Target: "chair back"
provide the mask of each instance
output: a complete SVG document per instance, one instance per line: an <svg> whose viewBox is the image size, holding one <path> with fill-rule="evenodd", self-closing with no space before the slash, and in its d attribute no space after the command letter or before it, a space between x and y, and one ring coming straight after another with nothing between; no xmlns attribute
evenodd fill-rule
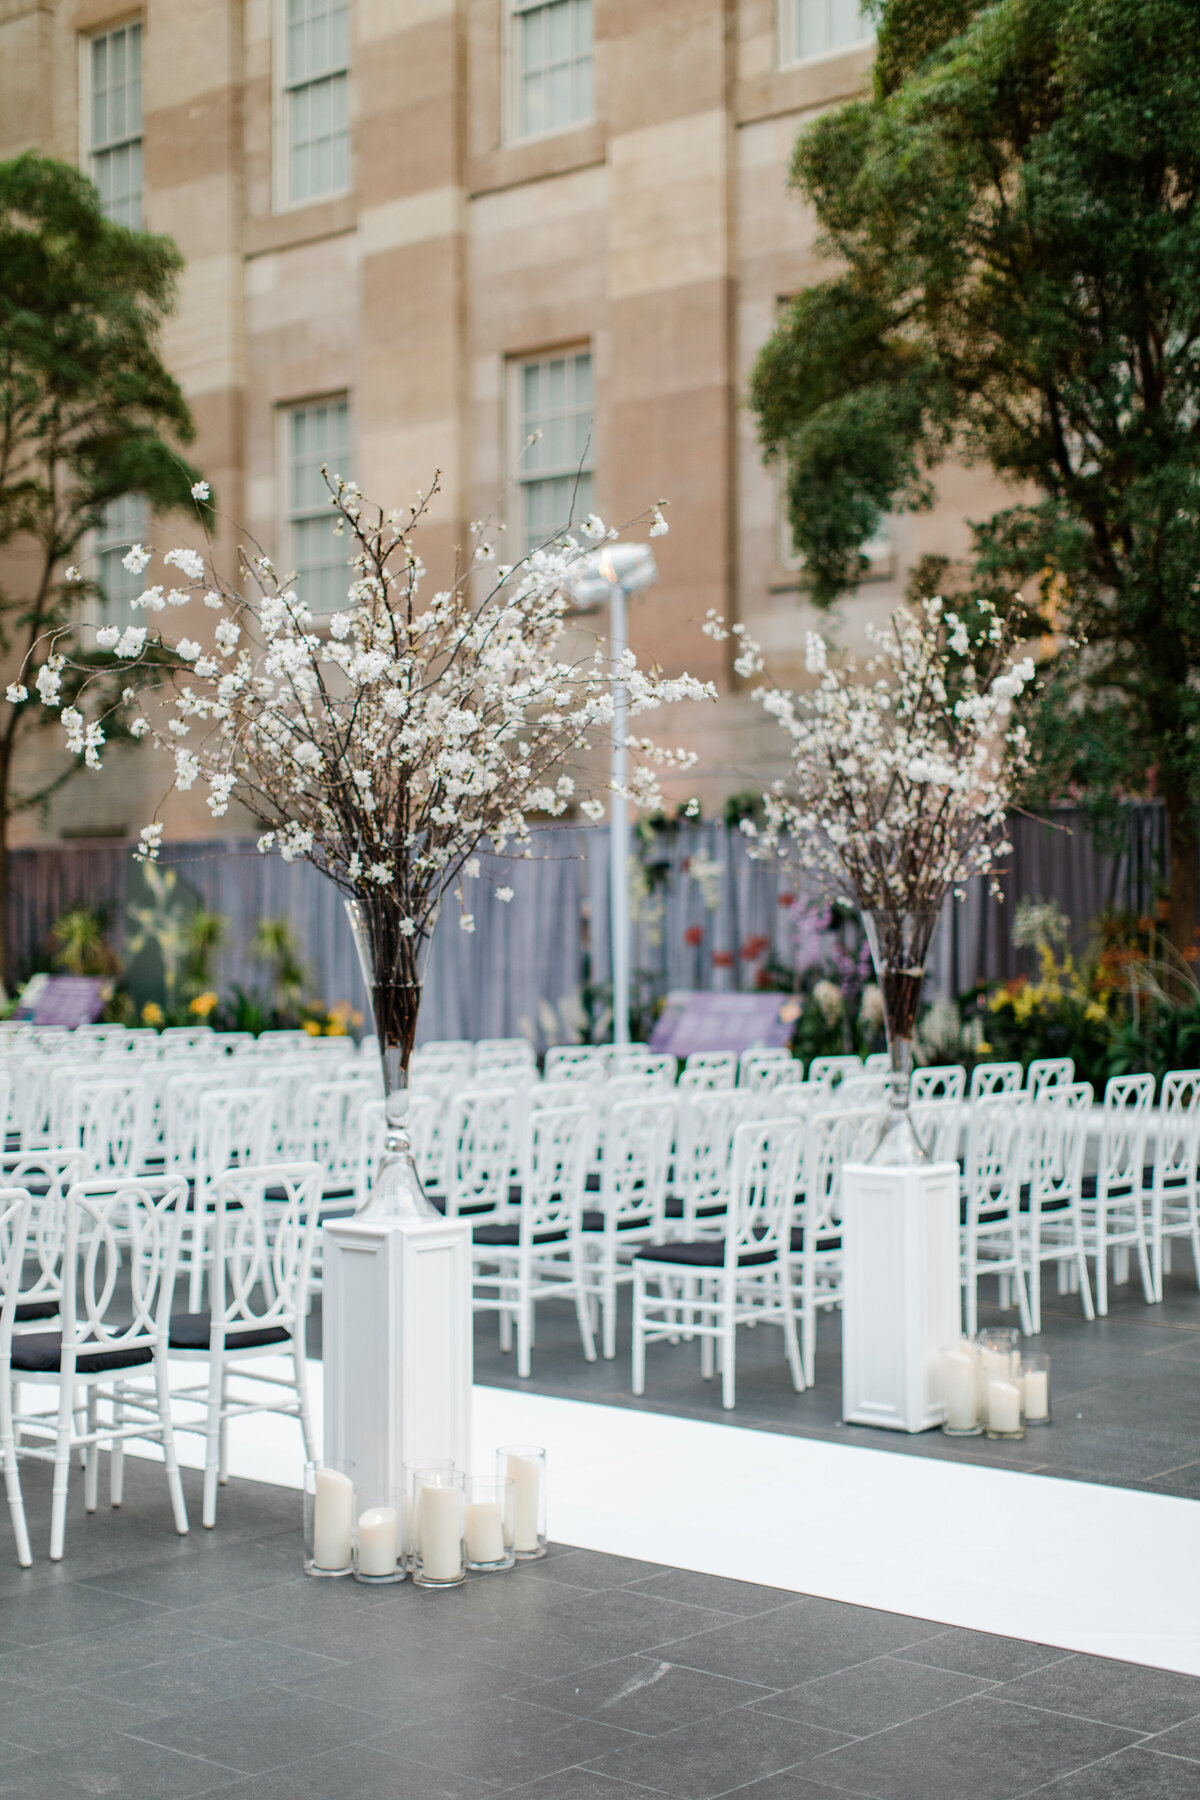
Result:
<svg viewBox="0 0 1200 1800"><path fill-rule="evenodd" d="M446 1149L445 1216L454 1217L468 1206L473 1213L484 1210L503 1211L510 1205L509 1193L520 1148L519 1126L522 1108L517 1091L511 1087L468 1089L456 1096L451 1110Z"/></svg>
<svg viewBox="0 0 1200 1800"><path fill-rule="evenodd" d="M955 1162L958 1158L963 1109L960 1102L949 1100L931 1100L911 1105L910 1112L914 1127L931 1162Z"/></svg>
<svg viewBox="0 0 1200 1800"><path fill-rule="evenodd" d="M959 1102L963 1099L966 1083L966 1070L960 1065L940 1065L920 1068L913 1071L910 1081L910 1104L938 1101L950 1101Z"/></svg>
<svg viewBox="0 0 1200 1800"><path fill-rule="evenodd" d="M804 1133L800 1121L776 1120L745 1122L735 1130L731 1159L730 1180L731 1203L727 1220L725 1240L726 1270L736 1270L742 1254L771 1251L785 1255L789 1249L792 1215L800 1177Z"/></svg>
<svg viewBox="0 0 1200 1800"><path fill-rule="evenodd" d="M207 1095L233 1088L246 1081L246 1072L231 1064L227 1067L202 1066L176 1067L174 1058L162 1065L162 1084L158 1106L161 1123L162 1154L165 1166L191 1172L197 1167L201 1102Z"/></svg>
<svg viewBox="0 0 1200 1800"><path fill-rule="evenodd" d="M977 1225L981 1216L1009 1213L1019 1205L1021 1162L1019 1142L1027 1109L1021 1107L1013 1095L1001 1095L979 1101L972 1109L968 1129L963 1175L963 1191L967 1209L967 1225Z"/></svg>
<svg viewBox="0 0 1200 1800"><path fill-rule="evenodd" d="M700 1219L700 1210L728 1204L731 1154L734 1136L747 1116L751 1100L745 1089L685 1090L680 1095L673 1167L673 1192L683 1206L682 1236L688 1240L700 1230L724 1230L723 1220Z"/></svg>
<svg viewBox="0 0 1200 1800"><path fill-rule="evenodd" d="M827 1104L831 1098L839 1107L856 1108L882 1105L888 1098L890 1078L888 1074L864 1072L845 1076L839 1085L833 1089L824 1088ZM820 1088L822 1083L810 1083Z"/></svg>
<svg viewBox="0 0 1200 1800"><path fill-rule="evenodd" d="M811 1114L804 1140L803 1178L805 1230L816 1234L831 1229L840 1216L841 1179L844 1165L870 1153L879 1124L879 1116L876 1108L846 1109L827 1108Z"/></svg>
<svg viewBox="0 0 1200 1800"><path fill-rule="evenodd" d="M348 1193L355 1187L360 1112L372 1093L369 1083L360 1079L316 1083L307 1089L297 1107L295 1140L304 1153L296 1164L312 1162L322 1169L322 1188L324 1193Z"/></svg>
<svg viewBox="0 0 1200 1800"><path fill-rule="evenodd" d="M67 1141L68 1148L79 1142L88 1169L100 1178L113 1173L136 1174L144 1167L151 1105L147 1084L137 1075L81 1080L75 1088L73 1129Z"/></svg>
<svg viewBox="0 0 1200 1800"><path fill-rule="evenodd" d="M544 1063L544 1083L594 1085L603 1082L606 1073L603 1059L594 1047L580 1045L552 1046L546 1052Z"/></svg>
<svg viewBox="0 0 1200 1800"><path fill-rule="evenodd" d="M670 1088L674 1086L677 1072L677 1062L674 1056L664 1053L653 1052L643 1045L628 1045L611 1048L608 1060L609 1076L614 1079L639 1079L643 1092L647 1085L656 1088Z"/></svg>
<svg viewBox="0 0 1200 1800"><path fill-rule="evenodd" d="M830 1100L829 1090L820 1083L802 1082L785 1085L756 1094L750 1113L764 1120L781 1119L806 1119L815 1108L828 1107Z"/></svg>
<svg viewBox="0 0 1200 1800"><path fill-rule="evenodd" d="M891 1072L891 1058L888 1051L869 1053L863 1060L863 1071L868 1074L887 1074Z"/></svg>
<svg viewBox="0 0 1200 1800"><path fill-rule="evenodd" d="M855 1055L840 1055L813 1058L806 1077L811 1082L820 1083L830 1088L835 1088L848 1077L863 1073L862 1059Z"/></svg>
<svg viewBox="0 0 1200 1800"><path fill-rule="evenodd" d="M1033 1099L1037 1100L1044 1093L1052 1088L1071 1086L1074 1081L1074 1059L1066 1058L1036 1059L1030 1063L1026 1078L1027 1089Z"/></svg>
<svg viewBox="0 0 1200 1800"><path fill-rule="evenodd" d="M0 1186L0 1364L6 1362L9 1355L18 1302L26 1298L23 1284L28 1230L31 1214L31 1197L26 1189L6 1184Z"/></svg>
<svg viewBox="0 0 1200 1800"><path fill-rule="evenodd" d="M1054 1088L1052 1097L1046 1096L1030 1107L1027 1124L1031 1206L1041 1209L1079 1201L1093 1092L1090 1082L1080 1082Z"/></svg>
<svg viewBox="0 0 1200 1800"><path fill-rule="evenodd" d="M480 1040L474 1047L473 1072L473 1085L478 1085L478 1078L496 1071L511 1074L514 1078L532 1074L536 1067L536 1057L531 1043L525 1038Z"/></svg>
<svg viewBox="0 0 1200 1800"><path fill-rule="evenodd" d="M1191 1192L1196 1182L1197 1155L1200 1150L1200 1070L1170 1070L1163 1079L1154 1145L1154 1184L1159 1192L1170 1190Z"/></svg>
<svg viewBox="0 0 1200 1800"><path fill-rule="evenodd" d="M734 1053L718 1052L701 1052L688 1055L678 1083L681 1089L694 1092L731 1089L737 1085L737 1057Z"/></svg>
<svg viewBox="0 0 1200 1800"><path fill-rule="evenodd" d="M606 1227L626 1226L640 1221L649 1225L656 1234L660 1234L665 1210L666 1184L676 1113L675 1099L665 1096L617 1101L608 1112L601 1177L600 1199Z"/></svg>
<svg viewBox="0 0 1200 1800"><path fill-rule="evenodd" d="M216 1186L214 1214L214 1269L210 1287L214 1339L221 1341L231 1330L280 1328L295 1331L306 1317L316 1229L319 1221L323 1171L314 1161L239 1168L222 1175Z"/></svg>
<svg viewBox="0 0 1200 1800"><path fill-rule="evenodd" d="M84 1158L81 1150L42 1150L6 1155L0 1163L0 1184L7 1188L19 1188L31 1194L31 1205L26 1248L27 1261L22 1276L22 1300L36 1302L61 1300L66 1194L72 1184L85 1176Z"/></svg>
<svg viewBox="0 0 1200 1800"><path fill-rule="evenodd" d="M253 1167L266 1163L272 1120L272 1093L269 1087L241 1087L208 1092L201 1096L198 1112L195 1167L196 1177L196 1203L198 1208L224 1173L237 1167Z"/></svg>
<svg viewBox="0 0 1200 1800"><path fill-rule="evenodd" d="M748 1091L756 1093L802 1084L804 1072L802 1062L790 1057L748 1064L743 1085Z"/></svg>
<svg viewBox="0 0 1200 1800"><path fill-rule="evenodd" d="M63 1379L69 1380L79 1353L155 1350L166 1333L187 1202L187 1183L180 1174L152 1177L115 1177L106 1181L87 1180L74 1183L66 1193L61 1312Z"/></svg>
<svg viewBox="0 0 1200 1800"><path fill-rule="evenodd" d="M1024 1073L1022 1066L1019 1062L981 1062L972 1069L967 1097L972 1101L1020 1091Z"/></svg>
<svg viewBox="0 0 1200 1800"><path fill-rule="evenodd" d="M1097 1186L1097 1197L1124 1198L1142 1191L1147 1135L1155 1087L1154 1075L1147 1073L1112 1078L1106 1083Z"/></svg>
<svg viewBox="0 0 1200 1800"><path fill-rule="evenodd" d="M520 1166L520 1240L522 1248L531 1253L542 1233L575 1230L581 1215L593 1117L586 1104L536 1107L529 1115L524 1134Z"/></svg>
<svg viewBox="0 0 1200 1800"><path fill-rule="evenodd" d="M752 1072L764 1063L784 1061L789 1062L793 1060L790 1049L783 1046L752 1048L742 1053L738 1060L737 1086L752 1086Z"/></svg>

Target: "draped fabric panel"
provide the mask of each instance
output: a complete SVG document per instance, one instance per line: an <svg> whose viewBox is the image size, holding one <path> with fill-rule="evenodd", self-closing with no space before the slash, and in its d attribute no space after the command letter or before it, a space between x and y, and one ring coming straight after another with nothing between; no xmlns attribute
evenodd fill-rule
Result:
<svg viewBox="0 0 1200 1800"><path fill-rule="evenodd" d="M587 975L601 985L609 981L609 837L604 827L554 826L537 831L530 860L482 856L480 876L447 898L431 951L419 1037L562 1036L552 1015L567 1026ZM639 842L632 876L633 964L657 991L674 988L748 989L761 959L742 955L765 938L787 962L793 953L790 899L800 886L794 877L749 857L746 837L718 823L684 823ZM1165 830L1160 805L1129 808L1125 841L1119 855L1101 853L1077 810L1061 808L1048 823L1018 816L1009 826L1014 852L1003 875L1004 901L995 900L977 880L960 903L949 902L934 947L931 983L947 995L1017 971L1010 930L1017 899L1056 900L1072 921L1077 950L1083 947L1091 921L1107 906L1146 911L1165 870ZM312 998L365 1005L362 981L339 891L312 867L260 854L251 839L230 839L164 846L163 858L229 926L217 966L218 985L261 986L264 974L249 955L255 924L262 917L288 917L301 946ZM111 903L113 942L121 949L131 846L108 842L57 844L12 852L8 915L9 969L23 977L59 914L75 903ZM465 908L475 928L465 933L458 923ZM495 898L500 886L514 890L508 904Z"/></svg>

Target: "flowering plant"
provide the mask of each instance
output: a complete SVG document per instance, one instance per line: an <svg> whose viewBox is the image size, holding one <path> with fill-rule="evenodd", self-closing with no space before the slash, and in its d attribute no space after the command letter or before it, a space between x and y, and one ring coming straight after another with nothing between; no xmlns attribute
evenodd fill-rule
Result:
<svg viewBox="0 0 1200 1800"><path fill-rule="evenodd" d="M494 539L478 526L473 556L448 587L427 597L415 537L438 485L401 513L366 504L355 484L328 476L333 529L348 540L348 590L344 609L320 620L266 555L242 553L239 586L225 584L195 549L173 548L162 557L163 576L133 603L148 622L98 630L96 641L122 670L127 704L159 688L131 729L154 740L171 758L176 790L205 784L214 817L236 800L263 826L258 848L313 863L349 896L370 976L390 1090L406 1070L415 1032L425 952L447 891L457 892L462 930L473 930L474 913L463 882L478 877L478 848L527 852L535 815L562 815L575 796L573 760L586 744L613 730L615 684L624 689L629 716L714 691L686 675L672 679L639 669L631 652L615 667L599 644L581 656L570 642L568 583L591 546L614 535L593 514L577 534L534 551L514 567L497 566ZM635 760L628 796L643 807L660 805L656 767L689 765L691 756L628 737ZM105 718L86 718L83 702L61 709L69 746L99 768ZM45 706L59 706L71 651L65 636L41 663L36 686ZM204 608L192 634L167 638L155 622L164 611L191 605ZM158 818L142 828L139 855L155 860L164 828ZM124 561L137 574L149 567L152 553L139 544ZM603 802L586 799L582 811L603 817ZM652 531L666 530L656 510Z"/></svg>

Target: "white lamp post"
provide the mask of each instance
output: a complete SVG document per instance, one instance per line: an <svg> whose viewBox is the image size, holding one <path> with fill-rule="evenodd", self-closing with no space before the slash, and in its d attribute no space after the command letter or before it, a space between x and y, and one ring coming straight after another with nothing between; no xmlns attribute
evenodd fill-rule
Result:
<svg viewBox="0 0 1200 1800"><path fill-rule="evenodd" d="M613 994L613 1037L615 1045L629 1044L630 943L628 892L629 821L627 801L624 796L627 772L627 699L624 681L613 679L614 702L610 810L610 929ZM653 585L658 573L654 556L648 545L613 542L586 558L569 589L577 608L584 612L609 603L611 654L614 672L619 668L627 647L627 598Z"/></svg>

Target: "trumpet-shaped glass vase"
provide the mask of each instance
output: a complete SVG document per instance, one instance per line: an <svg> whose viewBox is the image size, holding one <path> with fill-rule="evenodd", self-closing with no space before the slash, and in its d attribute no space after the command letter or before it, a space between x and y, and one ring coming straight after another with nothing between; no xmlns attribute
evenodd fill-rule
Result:
<svg viewBox="0 0 1200 1800"><path fill-rule="evenodd" d="M385 1111L384 1145L373 1173L369 1197L358 1207L357 1216L373 1219L436 1219L441 1217L424 1194L416 1166L409 1129L409 1072L422 993L419 957L401 932L399 911L373 895L368 901L354 896L345 901L364 980L370 994L382 1068Z"/></svg>
<svg viewBox="0 0 1200 1800"><path fill-rule="evenodd" d="M910 1106L910 1083L913 1060L913 1042L929 947L939 914L922 912L863 913L863 920L881 992L890 1066L886 1104L870 1162L886 1166L904 1166L929 1162L929 1150L912 1117Z"/></svg>

